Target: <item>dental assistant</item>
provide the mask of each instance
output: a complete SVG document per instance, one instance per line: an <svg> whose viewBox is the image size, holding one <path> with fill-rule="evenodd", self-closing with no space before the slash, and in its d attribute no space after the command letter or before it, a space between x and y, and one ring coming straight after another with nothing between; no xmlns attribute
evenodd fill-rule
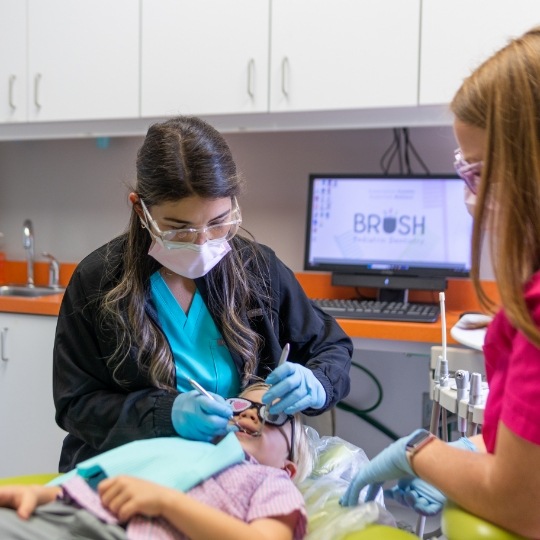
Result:
<svg viewBox="0 0 540 540"><path fill-rule="evenodd" d="M267 379L272 386L272 412L321 414L348 394L352 343L334 320L310 303L292 272L276 256L272 250L239 233L242 220L238 199L243 185L226 140L215 129L197 117L177 117L151 126L137 155L137 182L129 196L132 212L127 232L87 256L77 267L66 290L59 315L54 350L53 387L57 424L68 432L61 453L59 471L71 470L80 461L133 440L176 435L195 440L208 441L229 431L233 408L223 399L236 395L255 380ZM213 395L213 400L192 389L187 379L194 379ZM284 344L290 343L289 360L275 370Z"/></svg>
<svg viewBox="0 0 540 540"><path fill-rule="evenodd" d="M454 130L459 147L455 155L455 169L465 182L466 201L474 207L472 279L479 299L485 307L493 307L481 286L479 269L482 244L489 230L491 259L502 305L488 328L484 345L484 352L489 389L481 435L471 439L462 438L448 445L422 429L400 439L381 452L356 477L342 499L342 504L357 504L360 489L366 485L376 486L387 480L400 479L398 485L387 494L429 516L442 508L446 496L471 513L528 538L540 538L540 514L538 502L540 487L540 77L540 26L513 40L481 65L465 80L452 101L451 107L455 117Z"/></svg>

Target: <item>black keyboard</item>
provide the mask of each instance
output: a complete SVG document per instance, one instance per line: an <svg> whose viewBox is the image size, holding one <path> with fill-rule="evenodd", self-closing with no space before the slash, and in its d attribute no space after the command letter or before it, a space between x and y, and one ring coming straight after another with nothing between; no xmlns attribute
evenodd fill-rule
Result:
<svg viewBox="0 0 540 540"><path fill-rule="evenodd" d="M336 318L388 321L424 322L428 323L437 321L440 311L439 304L415 303L389 302L372 300L318 299L312 301L322 310Z"/></svg>

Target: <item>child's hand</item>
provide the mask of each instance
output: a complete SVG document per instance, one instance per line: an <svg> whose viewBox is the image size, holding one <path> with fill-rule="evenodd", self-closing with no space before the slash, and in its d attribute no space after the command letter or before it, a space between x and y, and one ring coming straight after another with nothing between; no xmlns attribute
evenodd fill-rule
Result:
<svg viewBox="0 0 540 540"><path fill-rule="evenodd" d="M8 486L0 487L0 507L12 508L17 511L20 518L25 520L29 518L37 506L45 504L54 501L57 495L60 493L61 489L57 487L51 487L36 485L12 485Z"/></svg>
<svg viewBox="0 0 540 540"><path fill-rule="evenodd" d="M171 490L154 483L128 476L118 476L101 481L98 486L98 490L103 505L116 515L121 522L126 522L137 514L153 517L159 517L162 513L167 495Z"/></svg>

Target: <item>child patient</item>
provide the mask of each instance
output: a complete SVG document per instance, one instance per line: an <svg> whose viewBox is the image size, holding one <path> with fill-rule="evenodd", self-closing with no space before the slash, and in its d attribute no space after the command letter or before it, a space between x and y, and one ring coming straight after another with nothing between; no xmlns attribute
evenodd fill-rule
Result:
<svg viewBox="0 0 540 540"><path fill-rule="evenodd" d="M306 532L306 516L303 498L292 481L300 482L311 472L312 456L300 416L266 415L261 400L268 386L259 382L246 389L240 397L231 399L235 420L239 429L235 434L240 444L241 462L228 466L190 489L187 493L144 479L123 475L100 479L95 490L80 475L75 475L60 486L7 486L0 489L0 537L33 540L74 537L119 540L143 538L168 539L190 539L214 538L239 540L257 537L275 540L302 539ZM161 466L175 467L172 461ZM200 446L208 443L194 442Z"/></svg>

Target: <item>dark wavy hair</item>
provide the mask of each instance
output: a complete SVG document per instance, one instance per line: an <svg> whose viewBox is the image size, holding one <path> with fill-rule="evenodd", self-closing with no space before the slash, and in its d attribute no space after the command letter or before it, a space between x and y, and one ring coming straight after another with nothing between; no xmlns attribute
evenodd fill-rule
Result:
<svg viewBox="0 0 540 540"><path fill-rule="evenodd" d="M239 196L243 186L230 150L223 136L211 126L197 117L181 116L151 125L137 156L137 182L133 189L148 207L192 196L213 199ZM149 276L161 267L148 253L151 241L148 231L142 228L138 214L133 209L126 235L126 247L121 262L123 275L115 287L106 293L101 304L101 312L104 323L112 326L120 337L114 355L108 360L117 378L130 352L135 350L139 369L146 374L154 385L160 388L173 389L175 378L174 360L165 336L153 323L144 308L149 294ZM254 372L262 338L246 324L242 315L248 305L258 302L266 303L269 297L266 281L262 278L266 273L263 255L253 239L237 236L230 241L232 248L228 255L205 276L208 289L209 309L219 316L224 338L230 350L236 351L244 361L243 386Z"/></svg>

